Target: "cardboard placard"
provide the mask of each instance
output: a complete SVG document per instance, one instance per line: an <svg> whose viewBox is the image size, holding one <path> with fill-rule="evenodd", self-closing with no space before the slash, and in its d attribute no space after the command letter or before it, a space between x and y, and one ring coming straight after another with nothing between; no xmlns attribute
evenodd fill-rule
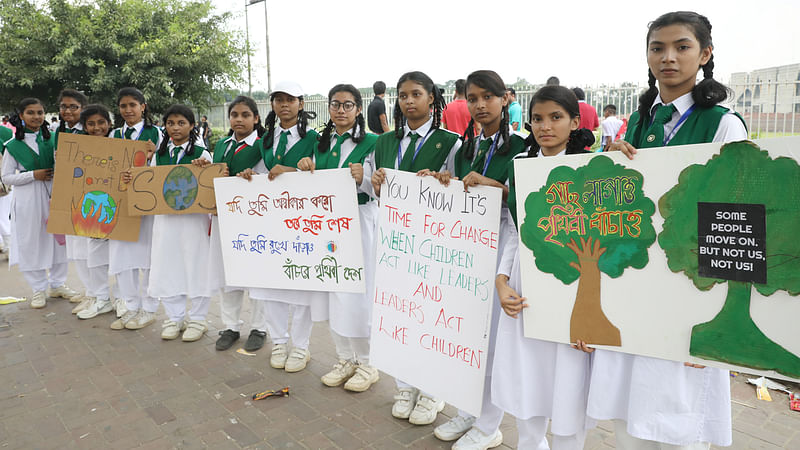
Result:
<svg viewBox="0 0 800 450"><path fill-rule="evenodd" d="M47 232L57 234L65 234L126 241L137 241L139 237L140 218L129 215L127 207L127 185L120 180L120 173L128 168L146 165L147 144L143 142L75 134L61 133L56 154L54 178Z"/></svg>
<svg viewBox="0 0 800 450"><path fill-rule="evenodd" d="M219 163L208 165L202 168L189 164L158 166L139 167L132 169L132 179L128 193L128 211L130 215L138 216L145 215L174 214L215 213L216 208L213 179L223 176L226 165Z"/></svg>
<svg viewBox="0 0 800 450"><path fill-rule="evenodd" d="M785 379L800 380L800 332L795 319L800 316L800 206L800 137L726 143L715 143L640 150L632 161L619 152L515 160L522 290L530 306L524 310L525 336L568 344L578 339L612 350L678 361L685 361Z"/></svg>
<svg viewBox="0 0 800 450"><path fill-rule="evenodd" d="M250 182L239 177L228 177L215 180L218 215L226 284L236 286L363 293L365 289L365 280L359 211L355 185L349 169L330 169L311 172L284 173L271 182L266 175L255 175Z"/></svg>
<svg viewBox="0 0 800 450"><path fill-rule="evenodd" d="M386 170L386 182L382 187L376 239L376 268L375 291L370 296L373 300L372 328L370 342L370 362L376 367L475 416L480 415L490 332L502 195L500 189L483 186L472 187L467 193L460 181L444 186L433 177L418 177L414 173Z"/></svg>

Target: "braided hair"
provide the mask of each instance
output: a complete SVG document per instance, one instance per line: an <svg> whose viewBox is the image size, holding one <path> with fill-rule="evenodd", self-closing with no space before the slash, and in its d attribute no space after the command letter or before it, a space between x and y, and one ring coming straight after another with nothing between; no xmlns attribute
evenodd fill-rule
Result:
<svg viewBox="0 0 800 450"><path fill-rule="evenodd" d="M65 98L70 98L75 100L80 104L82 109L87 105L88 101L87 97L82 93L76 90L72 89L63 89L59 94L56 102L60 105L62 100ZM66 122L63 118L59 112L59 119L60 121L58 129L59 132L66 132Z"/></svg>
<svg viewBox="0 0 800 450"><path fill-rule="evenodd" d="M13 137L18 140L24 140L25 130L24 122L22 118L23 113L28 106L38 104L44 108L45 106L43 102L36 98L23 98L18 104L9 120L9 121L16 129ZM46 123L43 123L40 129L42 136L45 140L49 140L51 133Z"/></svg>
<svg viewBox="0 0 800 450"><path fill-rule="evenodd" d="M124 87L118 91L116 104L119 108L119 104L123 97L128 96L133 97L138 102L144 106L143 118L144 122L144 128L148 128L153 127L153 121L149 106L147 104L144 94L138 89L134 87ZM124 123L121 113L115 115L115 127L118 128L122 127Z"/></svg>
<svg viewBox="0 0 800 450"><path fill-rule="evenodd" d="M503 97L506 93L506 89L505 84L500 76L496 72L489 70L478 70L470 74L467 78L464 90L466 91L470 85L475 85L490 92L497 97ZM497 153L504 154L508 152L510 148L509 131L509 120L508 105L503 105L501 112L501 118L498 131L503 140L503 144L500 148L496 149ZM475 151L475 145L476 141L474 127L474 118L471 118L462 138L464 142L462 154L467 161L472 161Z"/></svg>
<svg viewBox="0 0 800 450"><path fill-rule="evenodd" d="M258 118L254 127L258 137L262 137L266 131L260 120L260 116L256 102L250 97L241 95L234 98L228 108L228 116L230 116L232 109L239 104L244 104L249 108L254 116ZM227 135L231 136L235 133L231 127Z"/></svg>
<svg viewBox="0 0 800 450"><path fill-rule="evenodd" d="M316 118L316 113L312 111L306 111L302 108L298 110L297 121L298 133L301 139L305 138L309 120L312 120ZM267 131L264 138L265 144L271 146L273 140L275 128L277 120L277 116L273 108L268 115L265 121ZM273 92L270 96L270 102L272 103L279 92ZM298 101L302 102L304 98L303 96L297 97Z"/></svg>
<svg viewBox="0 0 800 450"><path fill-rule="evenodd" d="M713 47L711 32L712 26L706 17L695 12L687 11L665 13L649 24L646 39L646 45L648 45L653 31L671 25L683 25L691 30L702 48ZM730 94L730 90L724 85L713 78L714 59L712 54L708 62L701 67L703 71L703 80L696 84L691 92L694 103L701 107L711 107L725 100ZM640 123L647 123L650 117L650 109L659 92L656 86L656 79L653 73L648 68L648 89L639 98L639 105L638 109Z"/></svg>
<svg viewBox="0 0 800 450"><path fill-rule="evenodd" d="M572 120L580 116L578 100L574 92L566 87L553 85L546 85L534 93L529 105L529 117L533 118L533 108L535 104L547 101L551 101L561 106L567 113ZM570 131L569 139L566 146L566 154L576 154L585 153L585 147L590 146L596 141L594 135L590 130L583 128ZM535 140L533 131L529 128L530 134L526 140L526 145L530 146L527 157L536 157L540 150L540 144Z"/></svg>
<svg viewBox="0 0 800 450"><path fill-rule="evenodd" d="M398 92L402 84L407 81L411 81L421 85L426 92L433 95L433 101L432 105L433 111L433 122L432 129L440 128L442 112L446 106L446 102L441 91L425 73L418 71L412 71L402 75L398 81L397 86ZM395 133L398 139L402 139L404 136L403 128L405 121L400 104L399 96L395 104L394 111Z"/></svg>
<svg viewBox="0 0 800 450"><path fill-rule="evenodd" d="M358 109L362 109L363 102L360 91L351 84L337 84L329 91L328 98L330 101L336 93L343 92L351 94L355 100L355 105ZM330 118L319 138L318 151L322 153L326 152L330 148L331 136L335 126L334 121ZM365 121L362 113L360 112L356 115L352 139L357 144L364 140L366 134Z"/></svg>
<svg viewBox="0 0 800 450"><path fill-rule="evenodd" d="M179 104L176 104L171 106L164 112L162 120L166 126L167 119L173 115L179 115L184 117L190 123L191 127L188 139L189 146L185 152L185 155L192 155L195 151L195 145L194 145L198 138L198 134L195 125L196 123L193 111L187 106ZM158 150L158 155L163 156L168 153L168 146L170 139L164 138Z"/></svg>

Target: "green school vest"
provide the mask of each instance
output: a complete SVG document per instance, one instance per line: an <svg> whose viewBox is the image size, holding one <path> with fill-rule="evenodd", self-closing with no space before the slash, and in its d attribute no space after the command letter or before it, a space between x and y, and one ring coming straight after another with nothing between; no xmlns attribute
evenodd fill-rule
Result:
<svg viewBox="0 0 800 450"><path fill-rule="evenodd" d="M305 136L297 142L291 147L287 149L281 161L277 160L274 154L272 138L266 143L267 139L261 139L260 153L268 170L270 170L277 164L296 168L299 161L303 158L312 156L315 147L318 143L318 133L312 129L308 129ZM274 133L280 133L280 129L277 127Z"/></svg>
<svg viewBox="0 0 800 450"><path fill-rule="evenodd" d="M509 165L514 156L525 150L525 139L515 134L511 134L509 138L510 143L504 143L500 148L507 152L503 154L496 151L487 169L485 176L493 179L501 183L505 183L509 176ZM482 173L488 152L478 159L474 157L472 161L467 160L462 153L466 145L462 145L457 152L455 158L455 173L454 175L462 179L472 171ZM477 157L478 149L478 138L472 138L475 147L475 154Z"/></svg>
<svg viewBox="0 0 800 450"><path fill-rule="evenodd" d="M142 141L149 140L157 145L161 134L160 130L156 127L151 125L144 125L142 131L137 138L138 141ZM114 130L113 135L114 138L122 139L124 138L122 128L118 128Z"/></svg>
<svg viewBox="0 0 800 450"><path fill-rule="evenodd" d="M86 134L84 130L77 129L71 129L67 128L64 132L66 133L79 134ZM57 129L53 134L55 135L54 140L54 146L57 150L58 146L58 138L60 131Z"/></svg>
<svg viewBox="0 0 800 450"><path fill-rule="evenodd" d="M9 128L4 126L0 126L0 155L3 155L5 148L5 143L10 140L13 139L14 135L13 131Z"/></svg>
<svg viewBox="0 0 800 450"><path fill-rule="evenodd" d="M204 150L204 148L196 145L194 145L191 153L186 152L176 164L170 157L169 151L165 151L161 155L160 152L156 152L156 165L159 166L181 164L190 164L193 160L201 157Z"/></svg>
<svg viewBox="0 0 800 450"><path fill-rule="evenodd" d="M317 146L314 147L314 153L315 165L317 169L330 169L344 167L348 167L349 163L359 163L363 164L367 156L374 151L378 136L371 133L367 133L362 141L357 144L345 161L339 164L340 159L340 155L332 156L330 149L325 152L320 152ZM364 193L358 193L358 202L360 205L365 204L369 201L369 196Z"/></svg>
<svg viewBox="0 0 800 450"><path fill-rule="evenodd" d="M708 108L697 107L689 116L674 136L667 144L667 146L685 145L690 144L708 143L712 142L723 116L729 111L727 108L718 105ZM639 114L637 110L631 115L625 138L625 140L636 148L640 148L646 139L645 132L650 124L641 124L639 118ZM744 123L744 119L736 112L736 116Z"/></svg>
<svg viewBox="0 0 800 450"><path fill-rule="evenodd" d="M252 146L247 146L236 152L237 148L231 148L227 155L224 154L229 144L234 139L233 135L223 139L219 140L214 148L213 159L213 163L227 163L230 176L235 176L246 169L254 167L261 159L261 145L260 138L257 138Z"/></svg>
<svg viewBox="0 0 800 450"><path fill-rule="evenodd" d="M37 141L39 145L39 155L22 140L14 139L7 141L6 146L7 151L12 155L17 162L25 168L25 171L54 168L54 134L51 132L50 139L44 140L40 130L37 134Z"/></svg>
<svg viewBox="0 0 800 450"><path fill-rule="evenodd" d="M416 158L409 167L397 167L397 152L401 139L397 139L395 131L386 132L379 136L375 144L375 153L376 169L383 168L397 169L402 171L417 172L423 169L437 171L442 167L451 149L460 138L458 134L445 130L437 128L427 137ZM414 151L417 149L408 149L407 151Z"/></svg>

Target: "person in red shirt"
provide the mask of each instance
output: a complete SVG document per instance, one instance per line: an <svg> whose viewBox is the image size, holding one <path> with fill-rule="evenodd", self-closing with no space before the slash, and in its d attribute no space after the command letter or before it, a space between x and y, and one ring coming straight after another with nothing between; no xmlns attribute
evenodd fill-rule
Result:
<svg viewBox="0 0 800 450"><path fill-rule="evenodd" d="M471 117L469 113L465 96L465 88L466 80L460 79L455 82L455 93L453 101L449 102L442 114L442 124L445 129L452 131L460 135L463 135L469 123Z"/></svg>
<svg viewBox="0 0 800 450"><path fill-rule="evenodd" d="M585 128L594 131L600 126L599 119L596 109L585 101L585 92L580 88L576 87L572 89L578 99L579 103L580 121L579 128ZM588 150L591 148L587 147L584 149Z"/></svg>

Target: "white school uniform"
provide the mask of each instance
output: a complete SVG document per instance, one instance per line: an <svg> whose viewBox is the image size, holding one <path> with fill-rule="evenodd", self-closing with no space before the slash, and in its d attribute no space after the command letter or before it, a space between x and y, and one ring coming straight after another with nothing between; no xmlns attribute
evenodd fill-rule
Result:
<svg viewBox="0 0 800 450"><path fill-rule="evenodd" d="M691 448L699 443L727 446L732 444L732 432L729 371L708 367L701 369L685 367L683 363L598 349L594 353L587 414L599 420L617 420L627 423L627 427L619 427L619 433L626 431L631 436L625 436L621 443L640 440L652 441ZM727 142L747 139L746 129L739 118L731 112L723 116L712 142ZM670 121L664 127L665 136L669 136L681 116L694 104L690 92L673 101L677 110ZM644 448L654 443L639 441L632 448ZM664 102L659 95L653 105L653 109Z"/></svg>
<svg viewBox="0 0 800 450"><path fill-rule="evenodd" d="M179 323L185 319L187 298L191 300L192 307L189 313L189 320L205 320L210 303L210 297L207 280L207 258L209 251L209 232L210 220L208 214L163 214L154 216L149 283L147 292L149 296L162 299L168 319ZM183 157L191 143L185 143L181 146L176 146L170 141L166 150L178 161ZM204 150L198 157L211 162L212 159L208 151ZM156 155L151 161L151 166L156 166Z"/></svg>
<svg viewBox="0 0 800 450"><path fill-rule="evenodd" d="M4 246L8 247L10 243L11 227L10 215L11 213L11 207L13 195L13 189L7 195L0 197L0 243ZM0 156L0 161L2 161L2 156Z"/></svg>
<svg viewBox="0 0 800 450"><path fill-rule="evenodd" d="M589 386L590 356L565 344L545 341L525 337L522 312L515 319L502 312L499 319L492 375L492 401L499 407L517 418L520 435L520 447L547 448L544 436L547 426L547 419L551 419L551 431L553 435L553 448L582 448L586 430L594 426L593 421L586 416L586 405ZM498 272L509 277L509 286L521 294L520 266L518 232L511 217L506 217L504 234L508 235L502 250Z"/></svg>
<svg viewBox="0 0 800 450"><path fill-rule="evenodd" d="M211 216L211 231L208 257L206 258L208 265L208 287L210 296L221 291L221 299L220 303L221 319L225 328L238 332L243 322L240 318L244 295L244 289L240 287L229 286L225 284L224 268L218 216L217 214ZM267 332L266 323L266 317L264 309L264 302L258 301L251 301L251 329ZM258 138L258 132L254 131L242 141L252 147ZM236 151L232 147L236 144L235 136L228 137L229 141L225 151ZM262 160L256 165L264 168L260 172L266 171ZM233 177L237 174L229 174Z"/></svg>
<svg viewBox="0 0 800 450"><path fill-rule="evenodd" d="M410 139L409 132L414 131L423 138L432 132L433 122L433 116L428 121L413 131L406 122L403 128L404 137L400 141L401 152L400 159L404 157L407 151L414 151L417 149L409 149ZM374 152L365 159L364 166L364 174L362 182L360 186L361 191L367 193L374 199L380 198L375 193L371 181L372 175L377 169ZM454 173L455 159L456 154L462 143L459 138L450 149L448 155L439 171L448 171L452 174ZM399 379L395 379L398 388L409 388L413 387ZM398 169L397 161L393 159L393 168ZM457 134L445 129L440 128L442 131L450 133ZM377 211L374 213L376 218L375 227L377 227ZM415 144L420 147L425 143L419 143ZM378 209L377 202L373 208ZM430 396L426 392L425 396Z"/></svg>
<svg viewBox="0 0 800 450"><path fill-rule="evenodd" d="M91 283L89 269L87 265L89 242L90 238L85 236L69 235L65 235L66 245L66 254L68 261L73 261L80 280L88 292L88 288ZM76 133L83 130L82 126L79 121L73 128L64 133Z"/></svg>
<svg viewBox="0 0 800 450"><path fill-rule="evenodd" d="M116 277L119 294L126 302L127 310L134 311L142 309L148 312L156 313L158 302L147 294L149 276L153 226L153 215L141 216L139 238L135 242L116 240L110 240L108 244L109 258L109 274ZM141 121L132 127L134 129L133 136L138 137L143 129L145 122ZM129 127L126 123L120 130L121 135L124 136ZM154 145L158 148L163 137L159 129L159 141Z"/></svg>
<svg viewBox="0 0 800 450"><path fill-rule="evenodd" d="M250 299L265 301L265 312L267 320L267 329L274 344L285 344L291 338L293 347L308 349L313 321L323 321L328 320L328 292L249 287ZM300 140L297 124L287 130L279 126L275 128L273 138L273 148L277 148L279 139L283 132L288 131L286 150L286 155L290 152L296 143ZM257 173L268 173L262 160L253 170ZM290 311L293 311L292 316L291 336L289 332L288 322Z"/></svg>
<svg viewBox="0 0 800 450"><path fill-rule="evenodd" d="M54 236L46 231L47 221L49 217L49 204L52 188L52 180L46 181L34 180L34 171L27 171L7 149L3 156L1 173L3 182L12 186L15 193L11 205L11 230L12 236L9 257L9 266L18 265L19 269L34 291L43 291L48 287L57 287L64 284L67 274L66 246L57 242ZM35 133L25 133L24 141L35 153L40 154Z"/></svg>

